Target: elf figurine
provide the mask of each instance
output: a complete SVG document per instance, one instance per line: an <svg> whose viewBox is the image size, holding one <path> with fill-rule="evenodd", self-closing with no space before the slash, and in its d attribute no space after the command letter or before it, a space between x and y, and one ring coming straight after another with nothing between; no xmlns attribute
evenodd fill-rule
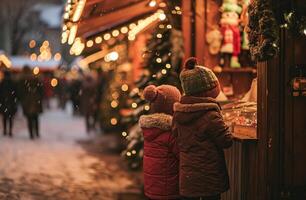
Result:
<svg viewBox="0 0 306 200"><path fill-rule="evenodd" d="M241 43L241 39L239 25L240 20L239 17L240 12L241 14L242 8L238 5L237 0L224 0L224 1L221 8L222 14L220 22L221 26L221 31L223 38L221 49L220 51L222 54L221 63L220 61L221 66L237 68L241 67L239 62L238 57L240 53Z"/></svg>

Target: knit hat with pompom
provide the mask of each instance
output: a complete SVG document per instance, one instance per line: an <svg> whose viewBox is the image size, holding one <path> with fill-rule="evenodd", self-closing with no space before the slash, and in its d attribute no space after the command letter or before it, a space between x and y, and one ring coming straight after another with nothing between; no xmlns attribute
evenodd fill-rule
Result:
<svg viewBox="0 0 306 200"><path fill-rule="evenodd" d="M181 72L180 77L182 87L186 95L190 96L194 96L209 97L215 98L219 95L220 91L220 85L218 79L214 73L213 71L208 68L201 66L199 66L196 58L192 57L188 59L187 59L184 65L184 70Z"/></svg>
<svg viewBox="0 0 306 200"><path fill-rule="evenodd" d="M154 113L163 113L171 115L173 114L173 104L180 101L181 95L180 91L175 87L170 85L162 85L157 87L153 85L149 85L144 89L143 94L144 98L151 103L151 111Z"/></svg>

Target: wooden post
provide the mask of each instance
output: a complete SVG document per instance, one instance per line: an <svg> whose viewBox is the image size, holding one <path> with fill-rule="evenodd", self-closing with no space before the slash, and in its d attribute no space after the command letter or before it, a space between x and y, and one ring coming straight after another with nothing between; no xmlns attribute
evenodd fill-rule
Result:
<svg viewBox="0 0 306 200"><path fill-rule="evenodd" d="M204 47L205 43L205 25L204 21L205 13L205 0L196 0L196 4L195 9L196 7L195 13L196 17L195 15L195 49L196 53L195 54L200 64L204 65L204 59L205 51Z"/></svg>
<svg viewBox="0 0 306 200"><path fill-rule="evenodd" d="M191 56L193 56L192 41L192 18L193 14L192 7L192 0L183 0L182 3L182 14L183 12L182 19L182 26L184 42L185 54L185 59Z"/></svg>

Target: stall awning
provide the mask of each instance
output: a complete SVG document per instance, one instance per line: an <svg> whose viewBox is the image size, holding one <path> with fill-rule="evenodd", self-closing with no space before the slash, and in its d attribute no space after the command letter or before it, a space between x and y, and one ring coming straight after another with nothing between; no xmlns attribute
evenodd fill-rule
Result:
<svg viewBox="0 0 306 200"><path fill-rule="evenodd" d="M79 37L86 38L96 34L128 22L132 20L154 12L158 9L158 6L150 6L151 0L74 0L76 1L71 0L71 4L66 4L66 13L64 14L64 18L66 22L70 29L68 34L74 34L74 38ZM162 1L158 0L153 2L157 4Z"/></svg>

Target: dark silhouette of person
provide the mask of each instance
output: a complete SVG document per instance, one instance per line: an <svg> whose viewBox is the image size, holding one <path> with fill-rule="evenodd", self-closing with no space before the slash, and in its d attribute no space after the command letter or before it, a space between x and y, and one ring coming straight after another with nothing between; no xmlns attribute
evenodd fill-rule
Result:
<svg viewBox="0 0 306 200"><path fill-rule="evenodd" d="M96 121L96 119L95 114L97 109L98 111L98 106L96 101L97 97L97 81L93 79L94 78L88 75L84 79L81 86L80 102L80 106L81 112L85 117L86 130L88 134L90 131L95 129Z"/></svg>
<svg viewBox="0 0 306 200"><path fill-rule="evenodd" d="M70 89L69 87L70 94L70 98L73 105L73 114L76 115L80 114L80 95L81 87L82 83L81 80L77 79L73 80L72 81L70 84Z"/></svg>
<svg viewBox="0 0 306 200"><path fill-rule="evenodd" d="M27 119L28 129L30 134L30 138L33 139L40 136L39 131L39 116L43 111L42 103L44 94L42 81L40 80L38 76L33 74L31 69L27 66L23 67L23 72L20 83L20 100L24 114Z"/></svg>
<svg viewBox="0 0 306 200"><path fill-rule="evenodd" d="M12 78L11 72L7 70L5 70L3 79L0 83L0 112L2 116L3 124L3 134L6 135L8 134L11 138L13 136L12 132L13 124L13 119L17 111L17 100L18 102L17 95L17 86L15 82Z"/></svg>

